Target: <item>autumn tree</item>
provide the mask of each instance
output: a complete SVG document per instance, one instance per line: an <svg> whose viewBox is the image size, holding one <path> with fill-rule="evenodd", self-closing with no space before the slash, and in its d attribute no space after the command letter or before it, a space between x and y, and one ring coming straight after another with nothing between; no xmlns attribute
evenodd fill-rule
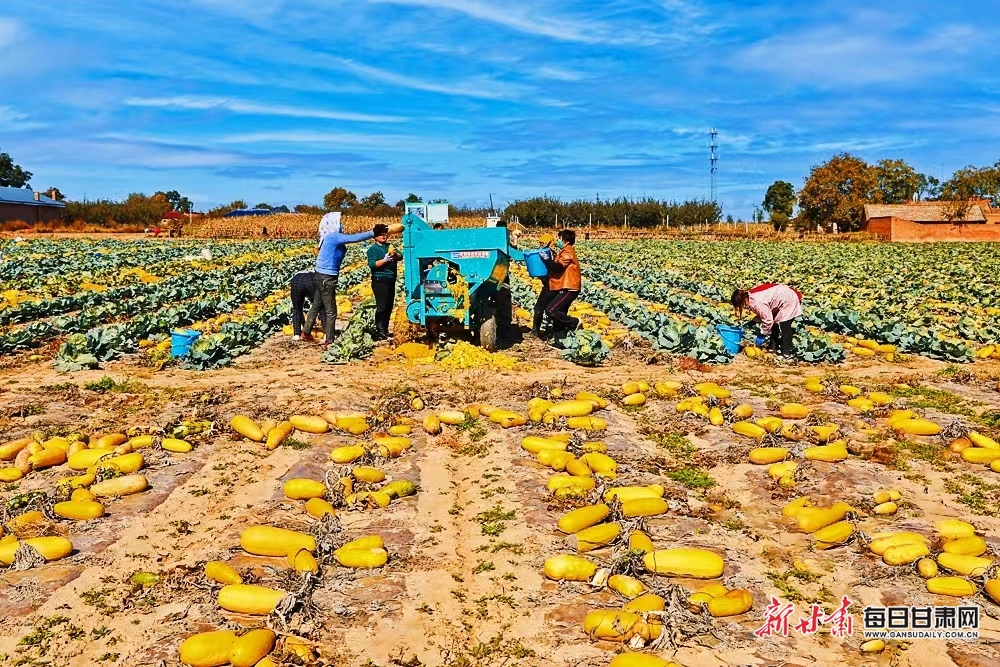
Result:
<svg viewBox="0 0 1000 667"><path fill-rule="evenodd" d="M362 198L357 205L358 208L368 211L374 211L388 205L382 192L379 191Z"/></svg>
<svg viewBox="0 0 1000 667"><path fill-rule="evenodd" d="M779 180L774 182L767 190L761 207L768 213L776 231L784 231L793 213L796 195L793 185L788 182Z"/></svg>
<svg viewBox="0 0 1000 667"><path fill-rule="evenodd" d="M812 168L799 195L800 219L805 227L820 225L828 228L835 223L840 231L855 231L861 228L864 212L864 205L873 201L878 191L878 179L874 170L863 160L848 153L843 153L835 156L825 163Z"/></svg>
<svg viewBox="0 0 1000 667"><path fill-rule="evenodd" d="M183 196L176 190L166 191L168 192L159 191L153 194L153 198L163 197L171 206L171 210L183 213L188 213L192 211L193 203L187 197Z"/></svg>
<svg viewBox="0 0 1000 667"><path fill-rule="evenodd" d="M922 183L921 176L914 168L901 159L884 159L872 167L877 183L877 193L876 198L880 203L889 204L900 204L909 202L920 192Z"/></svg>
<svg viewBox="0 0 1000 667"><path fill-rule="evenodd" d="M18 165L14 164L8 153L0 153L0 186L5 187L26 188L33 174L23 169Z"/></svg>
<svg viewBox="0 0 1000 667"><path fill-rule="evenodd" d="M1000 161L991 166L981 167L968 166L954 172L950 179L941 184L939 196L941 200L988 200L991 207L1000 207Z"/></svg>
<svg viewBox="0 0 1000 667"><path fill-rule="evenodd" d="M934 200L938 198L940 194L940 181L935 177L923 174L918 174L919 183L918 188L918 200Z"/></svg>
<svg viewBox="0 0 1000 667"><path fill-rule="evenodd" d="M358 200L356 194L339 186L334 188L324 196L324 206L327 211L342 211L357 206Z"/></svg>

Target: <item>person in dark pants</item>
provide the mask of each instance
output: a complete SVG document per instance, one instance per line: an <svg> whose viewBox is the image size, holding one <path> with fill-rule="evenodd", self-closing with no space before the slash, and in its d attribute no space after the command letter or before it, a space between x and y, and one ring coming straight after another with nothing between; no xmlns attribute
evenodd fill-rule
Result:
<svg viewBox="0 0 1000 667"><path fill-rule="evenodd" d="M394 301L398 262L402 259L402 254L388 244L388 225L378 224L374 228L374 243L367 249L367 257L368 265L372 273L372 288L376 304L375 322L377 331L376 340L387 340L389 336L389 327Z"/></svg>
<svg viewBox="0 0 1000 667"><path fill-rule="evenodd" d="M321 307L326 313L325 336L324 344L328 346L334 340L337 313L336 292L340 269L347 252L347 244L374 239L374 230L351 235L342 233L340 219L328 223L327 232L321 237L315 272L315 286L318 297L311 307L306 319L305 330L311 331ZM391 233L398 233L402 231L403 225L397 224L388 228Z"/></svg>
<svg viewBox="0 0 1000 667"><path fill-rule="evenodd" d="M559 232L559 251L557 256L546 264L550 272L549 288L556 294L545 310L545 314L554 322L556 333L565 333L576 329L581 322L568 314L569 308L578 296L582 285L580 263L575 251L576 231L565 229Z"/></svg>
<svg viewBox="0 0 1000 667"><path fill-rule="evenodd" d="M305 305L307 298L311 303L316 301L314 271L302 271L295 274L291 281L292 320L293 328L293 340L314 341L310 331L303 332L302 328L306 312ZM321 325L325 330L326 313L321 307L319 314Z"/></svg>
<svg viewBox="0 0 1000 667"><path fill-rule="evenodd" d="M787 358L793 355L793 340L795 329L794 320L802 315L802 294L793 288L786 285L773 283L759 285L749 290L735 289L731 296L731 304L736 309L738 319L744 309L748 309L754 313L760 324L761 334L756 341L757 345L761 345L770 337L770 350Z"/></svg>
<svg viewBox="0 0 1000 667"><path fill-rule="evenodd" d="M536 300L533 313L532 332L535 336L541 338L542 334L541 329L545 314L545 310L554 298L555 294L549 287L550 276L546 276L541 279L542 288ZM549 233L543 233L539 239L540 247L549 248L552 258L556 256L555 243L555 236Z"/></svg>

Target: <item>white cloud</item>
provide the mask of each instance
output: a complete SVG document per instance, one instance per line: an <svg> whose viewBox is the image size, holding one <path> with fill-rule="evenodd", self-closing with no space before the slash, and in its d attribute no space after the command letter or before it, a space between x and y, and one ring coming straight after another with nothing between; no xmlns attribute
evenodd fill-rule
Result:
<svg viewBox="0 0 1000 667"><path fill-rule="evenodd" d="M652 33L647 31L621 30L610 24L582 18L568 19L556 17L534 2L525 7L509 3L493 3L482 0L367 0L373 4L392 4L456 12L481 21L497 24L515 31L566 41L596 44L625 44L648 43L657 41ZM538 11L529 12L528 6Z"/></svg>
<svg viewBox="0 0 1000 667"><path fill-rule="evenodd" d="M238 114L291 117L366 122L381 122L385 123L406 122L407 118L394 116L332 111L314 108L260 104L227 98L192 96L171 96L173 97L129 98L123 102L128 106L191 110L223 110Z"/></svg>
<svg viewBox="0 0 1000 667"><path fill-rule="evenodd" d="M12 107L3 105L0 105L0 125L7 123L13 123L25 120L28 116L16 110Z"/></svg>
<svg viewBox="0 0 1000 667"><path fill-rule="evenodd" d="M779 35L755 43L735 55L732 62L736 68L763 71L784 80L805 84L819 88L873 84L903 84L924 80L929 76L963 66L960 57L975 50L975 44L984 38L982 32L965 25L935 25L922 34L912 34L912 27L892 18L866 14L842 25L827 26Z"/></svg>
<svg viewBox="0 0 1000 667"><path fill-rule="evenodd" d="M533 74L539 78L567 82L575 82L580 81L586 78L583 73L555 66L542 66L533 70Z"/></svg>
<svg viewBox="0 0 1000 667"><path fill-rule="evenodd" d="M409 135L399 135L294 131L272 131L229 135L218 139L219 144L302 144L359 148L368 148L392 151L415 151L430 150L438 152L449 148L450 142Z"/></svg>
<svg viewBox="0 0 1000 667"><path fill-rule="evenodd" d="M20 32L20 26L18 22L13 19L0 17L0 51L14 44Z"/></svg>
<svg viewBox="0 0 1000 667"><path fill-rule="evenodd" d="M460 82L451 82L431 81L398 73L345 59L331 57L321 60L354 74L365 80L376 81L414 90L483 99L509 99L518 98L530 92L526 87L485 78Z"/></svg>

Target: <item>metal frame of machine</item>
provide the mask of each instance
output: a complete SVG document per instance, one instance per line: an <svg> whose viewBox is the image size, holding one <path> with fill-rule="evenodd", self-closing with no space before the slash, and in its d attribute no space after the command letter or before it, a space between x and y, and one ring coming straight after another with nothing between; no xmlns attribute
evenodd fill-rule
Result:
<svg viewBox="0 0 1000 667"><path fill-rule="evenodd" d="M405 275L406 313L410 322L426 327L431 333L466 330L479 333L480 344L489 351L495 351L501 330L510 324L511 316L510 288L507 282L510 260L523 261L523 255L511 245L506 227L437 229L415 212L420 210L417 202L402 218Z"/></svg>

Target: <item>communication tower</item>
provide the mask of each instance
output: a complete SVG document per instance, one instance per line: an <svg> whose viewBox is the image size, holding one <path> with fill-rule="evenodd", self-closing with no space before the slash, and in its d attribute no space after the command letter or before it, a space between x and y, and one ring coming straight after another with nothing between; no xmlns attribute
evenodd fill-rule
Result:
<svg viewBox="0 0 1000 667"><path fill-rule="evenodd" d="M717 186L718 156L715 150L718 148L717 139L717 129L713 128L709 132L711 141L710 142L711 185L711 202L717 202Z"/></svg>

